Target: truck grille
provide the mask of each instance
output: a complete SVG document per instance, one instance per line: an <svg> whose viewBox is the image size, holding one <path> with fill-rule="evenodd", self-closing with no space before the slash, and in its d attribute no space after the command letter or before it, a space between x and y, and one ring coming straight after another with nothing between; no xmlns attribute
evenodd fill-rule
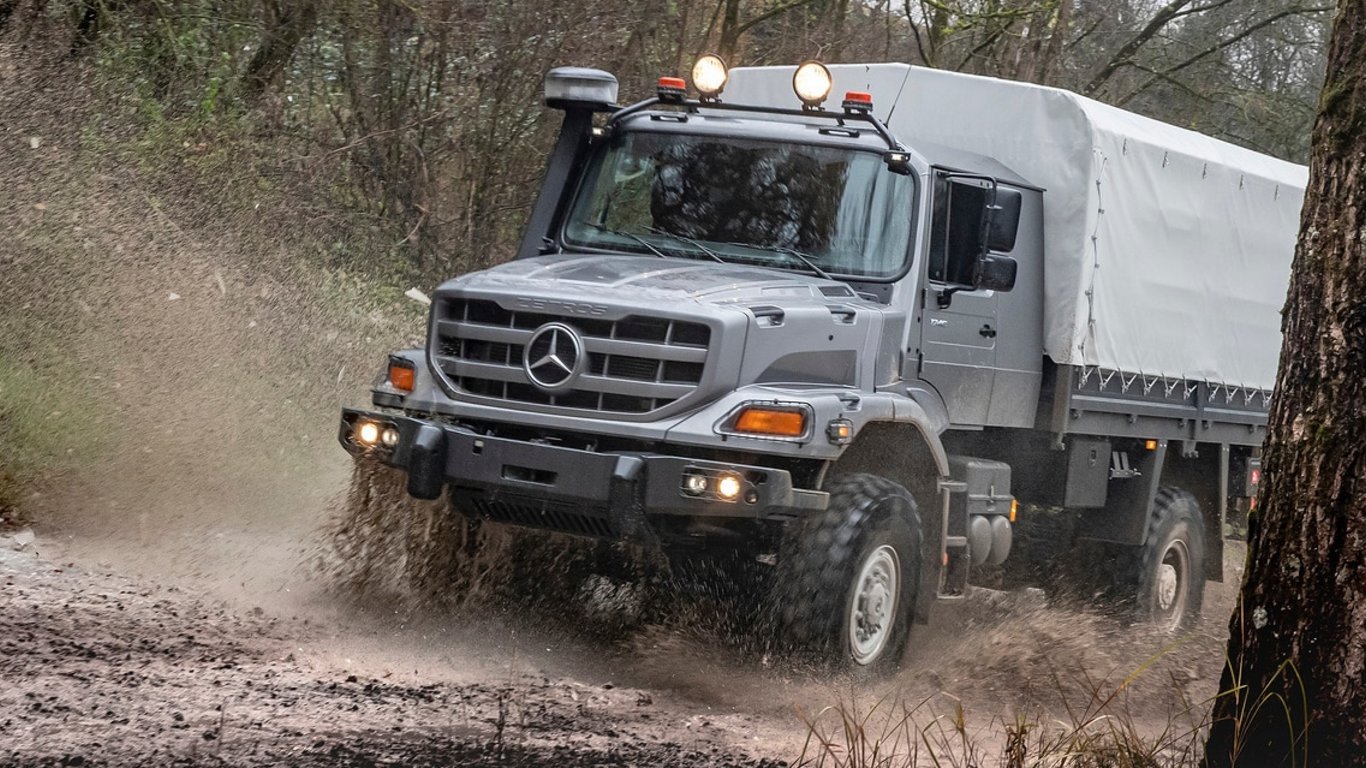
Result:
<svg viewBox="0 0 1366 768"><path fill-rule="evenodd" d="M633 315L613 320L506 310L492 300L462 298L442 301L438 306L432 343L433 360L451 386L466 394L484 398L573 409L632 414L647 414L680 400L696 390L703 377L711 334L708 326L699 323ZM566 390L545 391L532 383L524 366L527 345L538 328L553 322L573 328L581 338L587 358L576 380Z"/></svg>

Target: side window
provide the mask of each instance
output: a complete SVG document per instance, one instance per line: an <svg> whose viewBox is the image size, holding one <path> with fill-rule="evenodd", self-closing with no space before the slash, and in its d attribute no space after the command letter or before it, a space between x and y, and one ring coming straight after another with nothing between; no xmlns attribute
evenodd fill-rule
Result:
<svg viewBox="0 0 1366 768"><path fill-rule="evenodd" d="M937 176L934 183L934 191L928 271L929 280L952 285L971 286L977 258L982 253L982 216L989 192L989 188L970 183L954 182Z"/></svg>

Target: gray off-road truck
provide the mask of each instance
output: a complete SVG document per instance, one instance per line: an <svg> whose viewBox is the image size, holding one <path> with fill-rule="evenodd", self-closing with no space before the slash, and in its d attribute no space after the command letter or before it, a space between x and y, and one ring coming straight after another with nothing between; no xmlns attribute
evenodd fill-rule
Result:
<svg viewBox="0 0 1366 768"><path fill-rule="evenodd" d="M1138 616L1175 633L1198 617L1205 579L1221 579L1224 519L1252 497L1279 344L1279 319L1305 177L1304 169L1057 90L892 64L726 69L718 58L699 58L691 80L662 78L655 98L619 107L615 77L595 69L560 68L546 75L546 102L565 116L516 260L443 283L433 294L426 348L396 353L373 389L374 410L344 410L339 438L346 448L405 471L410 495L428 500L446 493L456 515L601 539L650 543L682 558L725 557L759 565L780 639L855 667L896 665L913 622L927 620L934 604L963 596L976 579L1010 572L1013 541L1034 515L1045 515L1058 572L1095 575Z"/></svg>

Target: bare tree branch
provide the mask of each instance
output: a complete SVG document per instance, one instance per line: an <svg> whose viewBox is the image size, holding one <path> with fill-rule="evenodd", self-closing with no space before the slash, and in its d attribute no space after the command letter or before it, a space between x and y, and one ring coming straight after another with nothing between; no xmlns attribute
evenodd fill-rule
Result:
<svg viewBox="0 0 1366 768"><path fill-rule="evenodd" d="M1173 0L1159 10L1144 27L1111 55L1109 59L1082 89L1083 94L1092 95L1106 83L1114 73L1131 61L1134 55L1176 17L1177 13L1190 4L1193 0Z"/></svg>
<svg viewBox="0 0 1366 768"><path fill-rule="evenodd" d="M1156 83L1164 81L1173 82L1172 75L1196 63L1245 39L1260 30L1288 17L1324 12L1333 10L1332 5L1306 8L1289 9L1273 14L1250 26L1235 35L1206 48L1175 65L1160 71L1144 70L1152 72L1152 76L1141 84L1134 90L1115 102L1116 106L1124 106L1137 96ZM1122 62L1126 66L1137 66L1132 62Z"/></svg>
<svg viewBox="0 0 1366 768"><path fill-rule="evenodd" d="M759 24L796 8L816 2L816 0L794 0L793 2L773 8L739 25L734 33L737 38Z"/></svg>

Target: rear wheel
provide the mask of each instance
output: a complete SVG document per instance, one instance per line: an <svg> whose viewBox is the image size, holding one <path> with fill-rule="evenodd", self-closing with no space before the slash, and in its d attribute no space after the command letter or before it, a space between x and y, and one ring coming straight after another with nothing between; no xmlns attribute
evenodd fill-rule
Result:
<svg viewBox="0 0 1366 768"><path fill-rule="evenodd" d="M790 531L780 554L774 592L780 638L799 649L810 651L840 666L881 670L896 666L904 651L919 585L921 533L915 503L904 487L875 475L855 474L833 479L827 486L832 498L826 511L810 516Z"/></svg>
<svg viewBox="0 0 1366 768"><path fill-rule="evenodd" d="M1173 633L1190 629L1200 617L1205 583L1204 556L1204 525L1201 510L1192 495L1176 488L1164 487L1158 491L1150 518L1147 537L1140 554L1137 597L1138 619L1151 623L1159 631Z"/></svg>

